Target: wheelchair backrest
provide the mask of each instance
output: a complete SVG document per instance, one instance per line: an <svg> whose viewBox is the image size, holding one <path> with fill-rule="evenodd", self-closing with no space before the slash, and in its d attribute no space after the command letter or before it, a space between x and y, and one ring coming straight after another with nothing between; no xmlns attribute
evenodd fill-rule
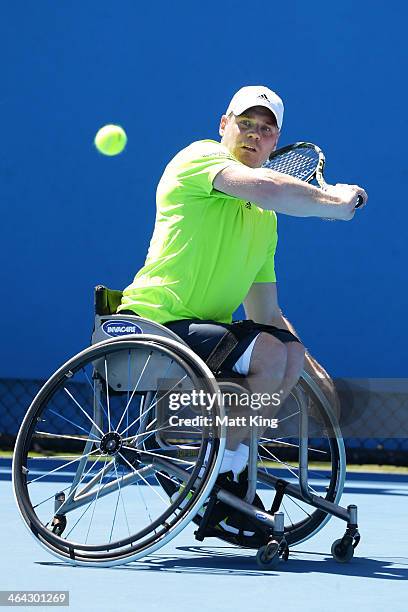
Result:
<svg viewBox="0 0 408 612"><path fill-rule="evenodd" d="M156 392L159 387L163 388L164 381L177 381L185 376L185 372L176 362L172 362L166 354L155 350L151 356L148 347L141 347L135 352L122 351L109 355L107 361L108 381L111 388L117 391L133 391L137 383L137 391L143 392L150 391ZM121 292L111 290L99 285L95 290L95 322L92 337L92 344L118 337L125 337L130 334L152 334L159 337L170 338L186 346L182 339L166 327L153 321L134 315L109 314L109 311L117 308L120 303ZM105 364L104 359L99 359L94 364L96 371L105 380ZM185 379L178 388L179 391L191 389L191 381ZM148 366L144 368L148 359ZM101 314L104 310L106 314Z"/></svg>

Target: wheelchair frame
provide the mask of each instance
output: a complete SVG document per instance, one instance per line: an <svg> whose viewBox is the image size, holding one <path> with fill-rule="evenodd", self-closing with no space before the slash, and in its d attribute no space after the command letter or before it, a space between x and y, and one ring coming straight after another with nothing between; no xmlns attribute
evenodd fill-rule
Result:
<svg viewBox="0 0 408 612"><path fill-rule="evenodd" d="M161 369L161 359L170 358L179 378L189 368L197 368L214 392L219 388L210 370L179 337L166 327L138 316L114 314L122 293L98 286L95 295L96 315L91 347L71 359L54 374L35 398L23 422L17 438L13 463L13 481L16 501L24 521L32 534L49 552L73 564L108 566L133 561L153 552L172 539L192 520L199 526L194 535L201 541L208 535L209 520L216 503L221 502L249 517L254 524L258 524L265 536L257 553L257 564L264 569L274 568L281 559L288 560L289 544L302 542L318 532L333 515L347 523L345 534L333 543L331 553L338 562L349 562L360 539L357 523L357 507L351 504L346 508L339 505L345 479L346 459L340 428L332 412L330 404L316 382L305 371L293 392L299 411L299 444L298 459L299 485L292 484L275 475L258 469L258 441L255 427L251 432L248 472L248 487L244 500L216 483L225 445L225 426L220 425L215 435L208 435L212 442L201 445L192 474L164 453L171 452L171 445L166 447L160 432L154 434L160 452L150 452L149 463L142 465L139 453L147 453L145 442L151 416L152 394L157 381L145 377L138 393L145 392L141 403L138 433L132 442L132 450L139 458L135 464L126 454L123 459L132 470L120 479L118 475L117 458L124 453L123 434L111 429L105 433L102 395L105 381L109 412L109 388L119 394L129 393L129 386L135 392L145 370L141 374L137 358L128 366L126 382L120 350L155 348L155 372ZM93 410L90 429L77 467L68 492L59 491L55 494L52 520L44 525L37 517L36 510L28 493L29 476L28 461L29 447L40 409L51 400L55 383L70 377L86 359L91 359L94 383ZM180 483L173 512L168 515L175 521L166 533L147 547L143 545L137 553L111 553L108 545L108 554L85 543L80 553L62 537L66 528L68 514L107 496L142 480L145 484L157 468L159 474L167 474L168 481L175 479ZM320 404L321 412L334 433L336 453L335 462L336 478L331 501L315 493L309 483L309 399L312 394ZM284 514L279 508L285 495L305 503L317 510L315 525L300 536L285 529ZM261 510L253 504L258 481L277 491L270 511ZM85 482L87 461L98 443L101 455L115 458ZM116 337L109 335L109 320L112 329L120 321L125 323L124 327L138 332ZM95 487L115 469L116 481L106 484L96 491ZM99 351L109 351L109 386L106 354L104 363L96 357ZM216 408L218 414L225 415L224 407L221 403ZM205 464L204 459L205 452L210 453ZM143 413L145 402L149 408ZM120 429L123 416L116 429ZM82 483L81 493L76 495ZM188 368L185 359L190 360Z"/></svg>

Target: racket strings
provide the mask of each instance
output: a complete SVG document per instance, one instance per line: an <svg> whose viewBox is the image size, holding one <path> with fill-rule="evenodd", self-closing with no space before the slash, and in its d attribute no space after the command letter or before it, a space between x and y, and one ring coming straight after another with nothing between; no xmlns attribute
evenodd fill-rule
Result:
<svg viewBox="0 0 408 612"><path fill-rule="evenodd" d="M271 169L275 171L290 175L301 180L306 181L313 177L319 162L319 154L313 149L306 148L302 149L296 148L274 156L264 164L264 167Z"/></svg>

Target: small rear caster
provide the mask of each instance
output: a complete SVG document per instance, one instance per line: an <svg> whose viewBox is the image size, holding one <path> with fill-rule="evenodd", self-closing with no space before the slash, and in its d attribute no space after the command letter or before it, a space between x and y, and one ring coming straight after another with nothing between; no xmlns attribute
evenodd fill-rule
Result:
<svg viewBox="0 0 408 612"><path fill-rule="evenodd" d="M337 562L342 563L346 563L350 561L353 557L354 553L353 541L348 538L343 538L337 540L333 542L331 549L331 553L333 557Z"/></svg>
<svg viewBox="0 0 408 612"><path fill-rule="evenodd" d="M280 562L281 557L285 561L287 561L289 554L289 549L285 540L283 540L279 543L277 540L272 540L267 544L259 548L256 557L257 564L260 568L265 569L272 569L276 567Z"/></svg>
<svg viewBox="0 0 408 612"><path fill-rule="evenodd" d="M357 506L353 505L349 505L347 508L349 512L349 519L345 533L342 538L333 542L331 549L331 554L336 561L342 563L347 563L353 558L354 550L359 543L361 538L358 530L357 519Z"/></svg>

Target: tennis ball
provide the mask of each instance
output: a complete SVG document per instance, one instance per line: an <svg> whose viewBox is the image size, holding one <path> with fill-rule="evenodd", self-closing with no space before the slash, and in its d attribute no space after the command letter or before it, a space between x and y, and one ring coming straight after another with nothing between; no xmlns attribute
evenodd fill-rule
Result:
<svg viewBox="0 0 408 612"><path fill-rule="evenodd" d="M109 124L100 128L95 137L94 142L97 149L103 154L109 156L115 156L122 152L126 145L127 141L127 136L123 128L118 125Z"/></svg>

